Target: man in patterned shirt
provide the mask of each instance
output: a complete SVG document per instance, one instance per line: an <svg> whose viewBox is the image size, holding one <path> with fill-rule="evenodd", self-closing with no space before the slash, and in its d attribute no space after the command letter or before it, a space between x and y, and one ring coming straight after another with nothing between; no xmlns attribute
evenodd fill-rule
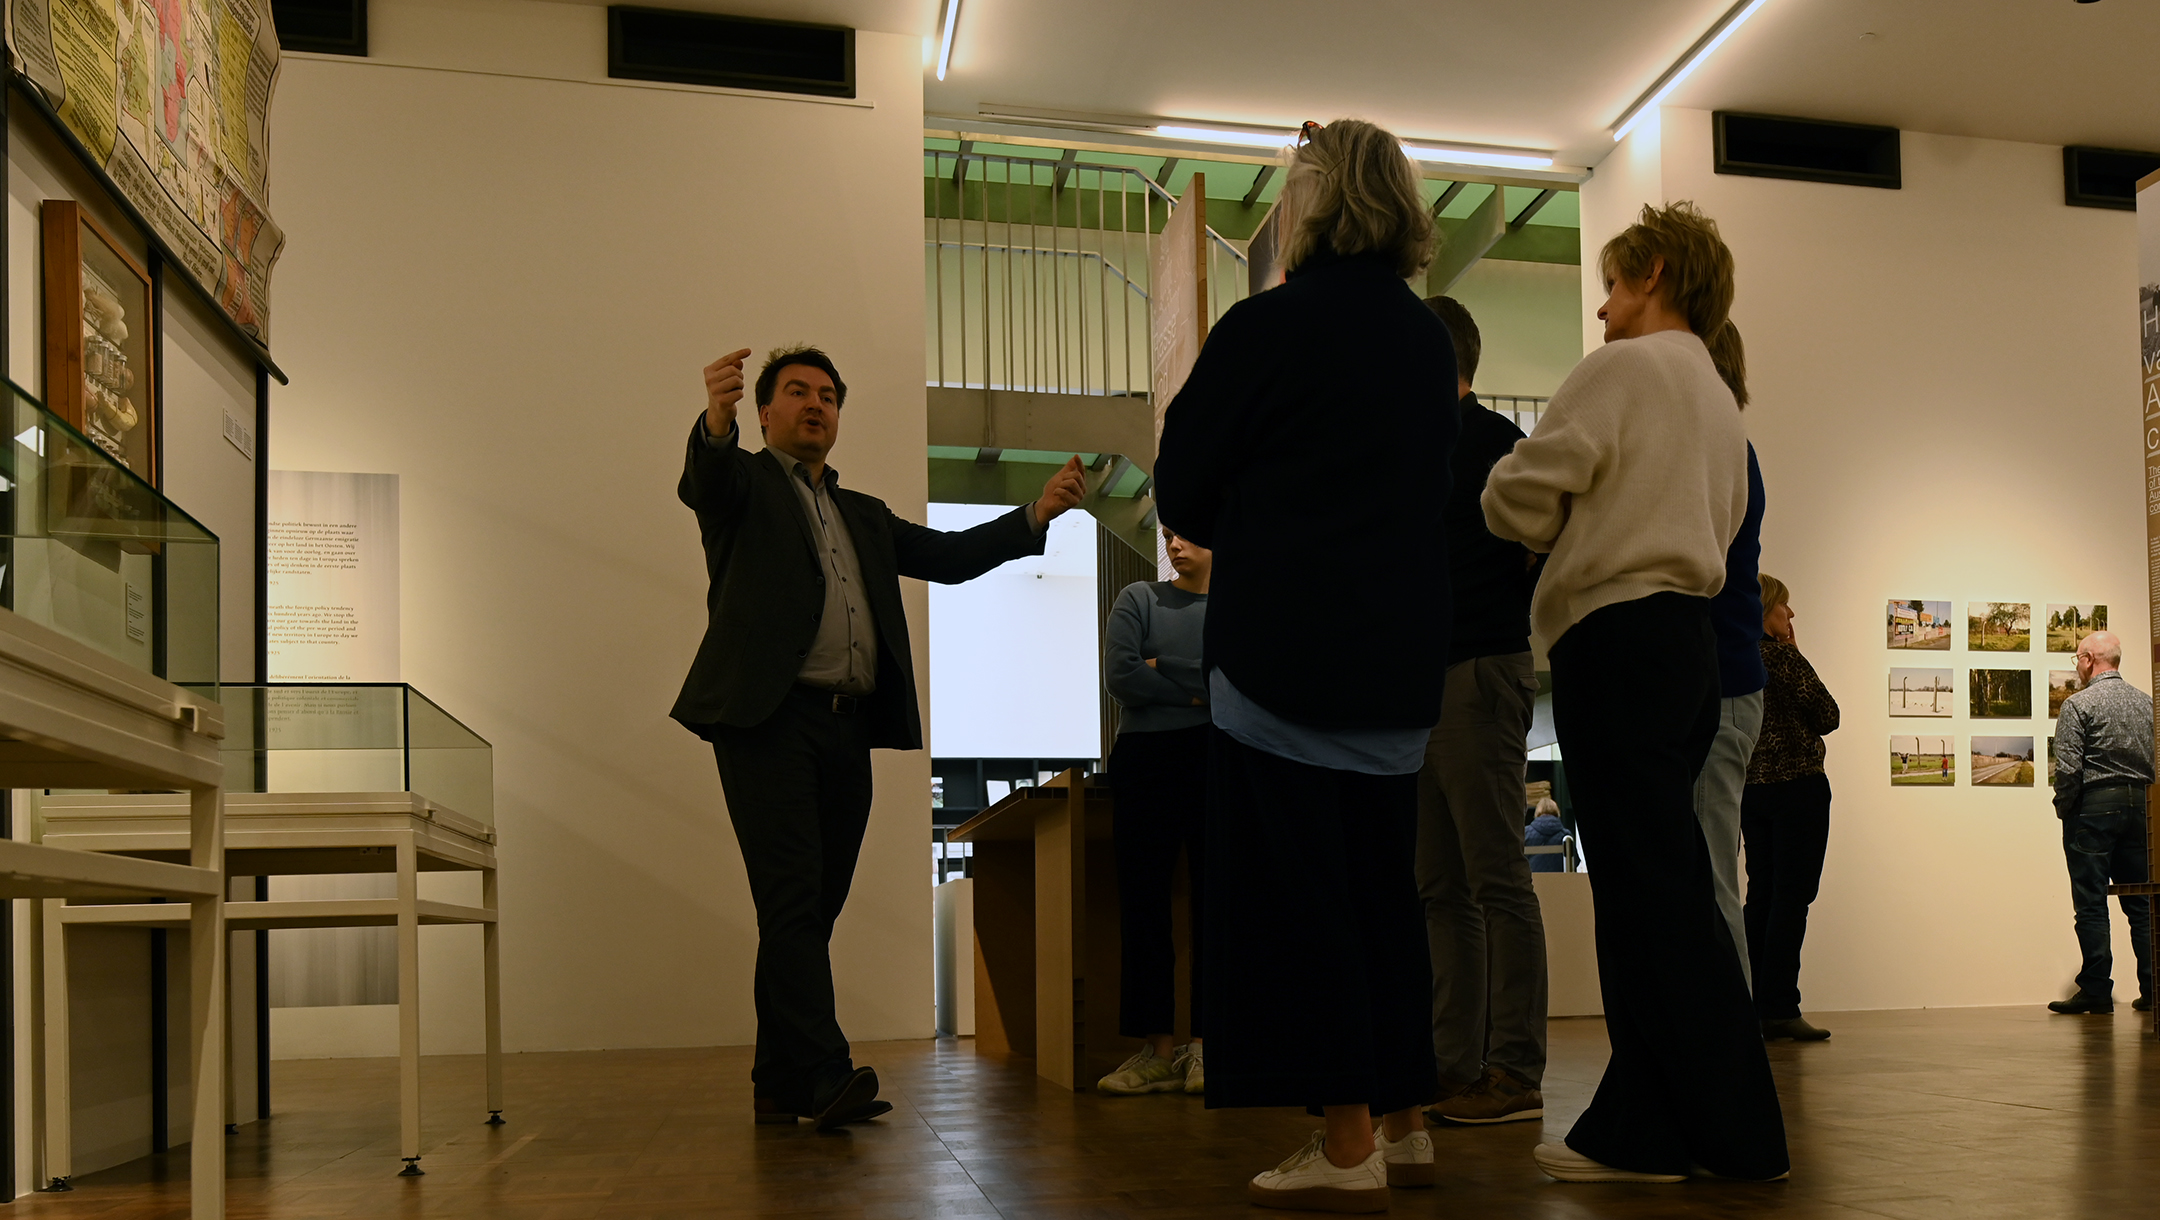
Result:
<svg viewBox="0 0 2160 1220"><path fill-rule="evenodd" d="M2064 824L2063 839L2070 877L2076 932L2083 957L2076 996L2048 1004L2052 1011L2069 1014L2113 1012L2111 935L2105 901L2108 883L2146 881L2146 787L2154 782L2154 717L2152 697L2130 685L2118 672L2122 646L2111 632L2088 634L2076 652L2076 668L2084 688L2065 700L2060 712L2055 746L2054 805ZM2118 898L2132 932L2140 994L2134 1008L2148 1011L2152 997L2149 899L2139 894Z"/></svg>

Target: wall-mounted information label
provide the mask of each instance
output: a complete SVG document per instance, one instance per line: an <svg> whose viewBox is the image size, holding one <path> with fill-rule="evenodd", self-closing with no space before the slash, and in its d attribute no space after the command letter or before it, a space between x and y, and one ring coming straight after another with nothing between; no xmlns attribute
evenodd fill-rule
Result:
<svg viewBox="0 0 2160 1220"><path fill-rule="evenodd" d="M255 458L255 439L254 432L228 411L223 413L223 435L225 440L250 460Z"/></svg>
<svg viewBox="0 0 2160 1220"><path fill-rule="evenodd" d="M271 471L268 534L268 656L271 681L398 682L400 665L398 480L396 475Z"/></svg>

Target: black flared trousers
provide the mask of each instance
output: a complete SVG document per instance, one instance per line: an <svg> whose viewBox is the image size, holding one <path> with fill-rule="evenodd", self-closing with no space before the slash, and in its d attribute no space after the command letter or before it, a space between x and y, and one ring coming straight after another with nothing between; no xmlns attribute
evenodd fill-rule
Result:
<svg viewBox="0 0 2160 1220"><path fill-rule="evenodd" d="M1744 915L1757 1015L1766 1020L1800 1017L1801 996L1798 983L1809 909L1819 890L1828 839L1831 792L1826 775L1818 773L1780 782L1748 785L1743 789L1742 822L1748 883Z"/></svg>
<svg viewBox="0 0 2160 1220"><path fill-rule="evenodd" d="M1380 776L1326 769L1267 754L1211 728L1206 893L1207 1107L1368 1105L1376 1115L1430 1102L1439 1088L1431 1034L1430 966L1414 869L1417 822L1417 775Z"/></svg>
<svg viewBox="0 0 2160 1220"><path fill-rule="evenodd" d="M1591 1103L1567 1137L1569 1147L1607 1165L1644 1172L1687 1173L1694 1166L1737 1178L1771 1178L1789 1169L1781 1110L1732 934L1716 903L1708 850L1693 808L1692 789L1718 729L1719 676L1707 599L1664 592L1598 609L1569 629L1551 649L1555 722L1592 882L1600 979L1612 1056Z"/></svg>
<svg viewBox="0 0 2160 1220"><path fill-rule="evenodd" d="M1202 1037L1204 967L1197 947L1203 942L1205 833L1208 783L1208 724L1179 729L1119 734L1109 758L1109 775L1115 798L1114 843L1120 904L1120 1033L1131 1038L1175 1033L1175 947L1172 923L1172 889L1181 850L1187 866L1191 944L1189 954L1190 1036Z"/></svg>

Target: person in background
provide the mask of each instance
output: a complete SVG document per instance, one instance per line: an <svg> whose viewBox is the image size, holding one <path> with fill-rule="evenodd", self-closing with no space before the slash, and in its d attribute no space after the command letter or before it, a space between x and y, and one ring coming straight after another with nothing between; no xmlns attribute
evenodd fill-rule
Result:
<svg viewBox="0 0 2160 1220"><path fill-rule="evenodd" d="M1514 422L1482 406L1471 388L1481 354L1481 336L1468 310L1449 296L1425 301L1448 328L1456 360L1459 427L1444 518L1453 606L1445 690L1439 723L1431 732L1418 779L1417 873L1432 966L1432 1034L1442 1090L1427 1119L1477 1124L1541 1119L1548 987L1543 922L1521 839L1527 741L1538 687L1529 642L1534 556L1519 543L1494 537L1478 504L1490 469L1525 436Z"/></svg>
<svg viewBox="0 0 2160 1220"><path fill-rule="evenodd" d="M1766 674L1758 643L1762 634L1763 613L1757 579L1765 494L1752 443L1747 446L1748 506L1740 528L1726 554L1726 581L1709 606L1717 645L1721 691L1718 731L1694 789L1695 810L1708 846L1716 896L1744 975L1751 983L1749 946L1740 891L1741 804L1751 755L1762 727ZM1711 360L1742 411L1748 405L1743 344L1737 326L1729 320L1705 341Z"/></svg>
<svg viewBox="0 0 2160 1220"><path fill-rule="evenodd" d="M1802 1017L1798 981L1809 906L1817 895L1826 852L1831 794L1824 768L1824 736L1839 727L1839 707L1797 645L1789 591L1782 581L1763 573L1758 579L1762 615L1759 651L1767 675L1761 732L1748 768L1741 809L1748 883L1744 916L1748 953L1754 965L1754 1003L1764 1039L1823 1040L1831 1035Z"/></svg>
<svg viewBox="0 0 2160 1220"><path fill-rule="evenodd" d="M1458 414L1455 359L1445 327L1406 285L1431 259L1433 221L1399 138L1365 121L1306 126L1280 198L1286 283L1234 304L1216 325L1166 414L1156 469L1161 523L1215 553L1205 645L1211 715L1206 964L1209 1107L1319 1106L1326 1125L1299 1151L1248 1184L1248 1199L1263 1206L1375 1212L1389 1207L1389 1185L1432 1185L1434 1155L1419 1106L1435 1097L1430 968L1416 883L1417 773L1441 707L1448 653L1449 595L1444 515ZM1325 435L1355 473L1328 480L1325 494L1307 495L1314 435ZM1363 565L1356 580L1314 582L1315 567L1348 547L1386 561Z"/></svg>
<svg viewBox="0 0 2160 1220"><path fill-rule="evenodd" d="M1569 833L1559 816L1559 806L1550 798L1542 798L1534 809L1534 815L1525 827L1524 842L1525 847L1544 846L1562 846ZM1565 872L1565 860L1562 854L1542 854L1529 858L1530 872Z"/></svg>
<svg viewBox="0 0 2160 1220"><path fill-rule="evenodd" d="M1163 548L1178 576L1167 582L1134 582L1119 592L1105 627L1105 681L1121 712L1108 770L1117 810L1114 838L1121 921L1120 1033L1146 1043L1118 1069L1100 1079L1098 1090L1117 1095L1204 1091L1202 1024L1203 863L1207 802L1208 711L1201 653L1213 553L1163 528ZM1191 898L1189 976L1191 1042L1181 1047L1175 1043L1175 950L1172 934L1172 885L1180 848L1184 851Z"/></svg>
<svg viewBox="0 0 2160 1220"><path fill-rule="evenodd" d="M1576 818L1596 863L1591 871L1600 980L1612 1053L1595 1095L1562 1144L1538 1144L1533 1156L1544 1173L1564 1181L1679 1182L1698 1167L1730 1178L1775 1179L1789 1170L1782 1114L1739 962L1716 904L1707 844L1694 812L1693 788L1718 731L1720 675L1709 601L1723 586L1728 551L1749 505L1745 438L1739 411L1701 339L1726 323L1733 295L1733 260L1714 223L1689 203L1643 208L1638 221L1606 244L1597 262L1610 295L1600 310L1607 345L1585 357L1553 396L1535 432L1493 467L1482 502L1492 532L1550 554L1533 602L1533 624L1550 645L1554 720Z"/></svg>
<svg viewBox="0 0 2160 1220"><path fill-rule="evenodd" d="M2107 884L2147 881L2146 787L2154 782L2154 719L2152 697L2128 683L2120 674L2121 646L2115 634L2099 630L2081 640L2074 660L2082 688L2063 702L2055 739L2054 807L2063 824L2063 844L2070 877L2075 931L2083 958L2074 997L2049 1003L2050 1010L2064 1014L2096 1014L2113 1012L2111 933L2106 908ZM2118 900L2130 928L2140 994L2133 1008L2149 1011L2153 997L2150 952L2150 899L2143 895L2121 895Z"/></svg>

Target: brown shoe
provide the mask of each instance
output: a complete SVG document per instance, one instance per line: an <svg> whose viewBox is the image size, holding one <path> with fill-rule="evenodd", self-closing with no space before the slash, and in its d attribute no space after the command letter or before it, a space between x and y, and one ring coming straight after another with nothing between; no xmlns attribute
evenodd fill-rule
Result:
<svg viewBox="0 0 2160 1220"><path fill-rule="evenodd" d="M1477 1125L1540 1119L1544 1113L1541 1090L1522 1084L1503 1069L1494 1067L1474 1086L1452 1097L1443 1099L1426 1112L1428 1119L1438 1122Z"/></svg>

